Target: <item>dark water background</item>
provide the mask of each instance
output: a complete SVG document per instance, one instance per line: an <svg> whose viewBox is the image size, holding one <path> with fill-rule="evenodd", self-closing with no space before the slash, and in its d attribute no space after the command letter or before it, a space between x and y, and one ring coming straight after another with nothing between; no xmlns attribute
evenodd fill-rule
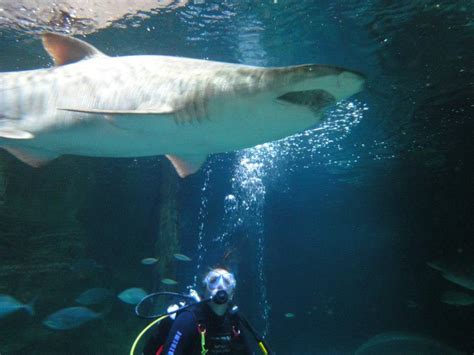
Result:
<svg viewBox="0 0 474 355"><path fill-rule="evenodd" d="M327 1L229 2L207 1L158 12L147 19L128 19L115 26L87 36L86 40L109 55L162 54L267 66L324 63L356 69L368 75L368 89L354 99L357 108L363 108L359 122L351 124L348 118L319 148L306 138L272 146L267 150L214 156L199 173L178 182L178 210L180 225L180 251L194 258L190 264L177 264L174 270L181 284L175 289L181 291L207 268L219 262L226 251L233 249L231 264L238 277L237 303L279 354L350 354L371 336L388 331L403 331L426 335L470 354L474 348L474 307L455 307L439 302L444 290L456 288L425 263L440 258L472 262L474 255L472 216L473 126L472 121L473 5L469 2L401 1L396 4L384 1ZM117 291L134 286L157 289L159 275L143 268L138 260L147 257L159 224L153 217L163 200L156 180L166 163L162 158L117 159L62 158L40 171L33 171L2 152L1 158L15 168L8 175L13 186L27 183L22 194L39 196L36 204L39 210L55 203L74 207L78 199L61 200L61 187L93 179L90 185L77 185L81 206L75 213L83 231L81 257L99 263L101 271L90 278L62 278L64 295L56 291L54 300L42 303L41 298L51 280L22 273L3 278L1 291L25 301L39 292L36 319L19 314L0 321L0 353L73 353L126 353L135 336L146 323L133 318L132 308L117 302L104 322L95 322L71 332L56 333L38 326L40 319L56 309L71 305L71 293L101 284ZM37 38L18 30L0 29L0 65L2 71L32 69L51 64ZM14 239L3 235L2 240L9 240L0 248L3 266L28 260L37 248L17 234ZM60 185L43 189L38 181L54 176ZM34 225L21 233L43 232L41 213ZM239 163L244 156L260 165L256 172ZM2 217L16 208L6 199L2 206ZM58 210L50 225L65 219ZM21 226L22 213L12 221ZM284 317L287 312L295 313L295 318ZM236 196L236 207L228 196ZM344 118L353 111L345 109ZM13 229L5 224L2 231Z"/></svg>

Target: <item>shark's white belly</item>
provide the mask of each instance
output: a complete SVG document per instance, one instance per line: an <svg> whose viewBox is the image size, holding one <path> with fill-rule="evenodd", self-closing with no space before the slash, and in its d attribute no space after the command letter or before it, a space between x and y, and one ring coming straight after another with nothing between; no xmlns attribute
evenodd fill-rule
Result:
<svg viewBox="0 0 474 355"><path fill-rule="evenodd" d="M106 119L102 116L92 120L85 120L61 129L50 129L44 132L38 132L35 139L30 141L19 141L18 143L33 149L48 150L58 155L69 154L104 157L136 157L166 154L187 155L204 155L241 149L285 137L295 132L295 126L300 126L302 130L316 124L318 117L307 109L285 104L263 97L245 99L233 99L229 102L221 102L210 105L208 117L198 121L177 123L173 116L148 116L138 117L119 116Z"/></svg>

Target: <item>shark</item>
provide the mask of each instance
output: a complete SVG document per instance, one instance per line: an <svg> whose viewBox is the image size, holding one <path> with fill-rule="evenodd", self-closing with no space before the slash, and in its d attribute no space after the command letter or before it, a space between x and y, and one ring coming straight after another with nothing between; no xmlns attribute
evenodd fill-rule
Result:
<svg viewBox="0 0 474 355"><path fill-rule="evenodd" d="M210 154L234 151L281 139L313 127L322 121L327 108L362 91L366 77L359 72L335 66L311 64L282 67L261 67L180 57L155 55L109 56L83 40L57 33L42 33L41 40L46 51L51 57L55 66L41 69L0 73L0 146L30 166L39 167L62 155L75 155L95 157L138 157L166 155L181 178L197 172Z"/></svg>

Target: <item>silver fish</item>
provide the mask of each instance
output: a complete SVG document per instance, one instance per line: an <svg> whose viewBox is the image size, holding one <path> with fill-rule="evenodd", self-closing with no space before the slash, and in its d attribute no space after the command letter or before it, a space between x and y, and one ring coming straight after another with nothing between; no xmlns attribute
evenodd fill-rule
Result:
<svg viewBox="0 0 474 355"><path fill-rule="evenodd" d="M442 274L442 277L451 282L468 289L474 291L474 274L472 271L474 271L474 268L471 267L471 271L470 273L464 272L446 272Z"/></svg>
<svg viewBox="0 0 474 355"><path fill-rule="evenodd" d="M144 265L152 265L158 262L158 259L153 257L147 257L149 258L145 258L141 260L141 263Z"/></svg>
<svg viewBox="0 0 474 355"><path fill-rule="evenodd" d="M458 306L468 306L474 304L474 295L471 295L466 293L453 290L449 290L445 292L444 292L442 296L441 297L441 301L447 304Z"/></svg>
<svg viewBox="0 0 474 355"><path fill-rule="evenodd" d="M85 291L78 296L75 300L78 303L83 305L87 305L98 304L103 302L109 298L111 297L112 293L110 290L103 288L92 288Z"/></svg>
<svg viewBox="0 0 474 355"><path fill-rule="evenodd" d="M192 259L187 256L183 254L176 253L172 256L174 256L174 258L180 261L188 262L192 260Z"/></svg>
<svg viewBox="0 0 474 355"><path fill-rule="evenodd" d="M364 76L359 73L339 67L313 64L278 68L267 68L176 57L143 55L118 57L110 57L83 41L59 34L45 33L42 38L44 47L57 65L53 68L14 72L0 73L0 146L31 166L39 166L59 156L66 154L102 157L133 157L166 155L182 178L193 173L201 167L209 154L238 150L289 136L314 126L321 121L326 108L361 91L364 85Z"/></svg>
<svg viewBox="0 0 474 355"><path fill-rule="evenodd" d="M393 354L418 354L441 355L462 355L463 352L458 351L439 341L416 334L400 332L389 332L385 333L379 334L371 338L363 344L355 351L355 355L370 355Z"/></svg>
<svg viewBox="0 0 474 355"><path fill-rule="evenodd" d="M161 280L162 283L166 285L174 285L178 284L178 282L172 279L166 278L165 278Z"/></svg>
<svg viewBox="0 0 474 355"><path fill-rule="evenodd" d="M0 294L0 318L5 317L10 314L23 309L27 311L30 315L34 315L34 309L33 307L34 301L27 304L23 304L14 298L8 295Z"/></svg>
<svg viewBox="0 0 474 355"><path fill-rule="evenodd" d="M427 262L427 265L436 270L441 272L441 276L447 280L458 285L468 289L474 291L474 263L470 260L464 260L458 259L447 263L443 261L439 261Z"/></svg>
<svg viewBox="0 0 474 355"><path fill-rule="evenodd" d="M138 303L147 295L146 291L140 288L130 288L121 292L118 296L119 299L124 302L133 305Z"/></svg>
<svg viewBox="0 0 474 355"><path fill-rule="evenodd" d="M59 330L63 330L72 329L78 327L87 322L102 317L102 315L93 311L88 308L78 306L80 307L71 307L62 309L55 312L48 316L43 322L44 325L52 329Z"/></svg>

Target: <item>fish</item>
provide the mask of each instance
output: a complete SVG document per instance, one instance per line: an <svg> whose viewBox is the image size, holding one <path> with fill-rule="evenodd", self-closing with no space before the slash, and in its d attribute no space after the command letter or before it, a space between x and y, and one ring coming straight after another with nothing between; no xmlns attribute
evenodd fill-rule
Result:
<svg viewBox="0 0 474 355"><path fill-rule="evenodd" d="M153 257L148 257L150 258L145 258L141 260L141 263L144 265L152 265L156 263L157 263L158 259Z"/></svg>
<svg viewBox="0 0 474 355"><path fill-rule="evenodd" d="M174 285L178 284L178 282L172 279L166 278L165 278L161 280L162 283L166 285Z"/></svg>
<svg viewBox="0 0 474 355"><path fill-rule="evenodd" d="M180 261L188 262L192 260L192 259L187 256L183 254L176 253L172 255L174 256L174 258Z"/></svg>
<svg viewBox="0 0 474 355"><path fill-rule="evenodd" d="M446 270L446 265L440 261L433 261L425 263L433 269L439 271L444 272L445 268Z"/></svg>
<svg viewBox="0 0 474 355"><path fill-rule="evenodd" d="M0 294L0 318L5 317L10 314L20 310L25 310L28 314L33 315L35 314L34 309L34 304L35 300L34 300L27 304L23 304L11 296L3 294Z"/></svg>
<svg viewBox="0 0 474 355"><path fill-rule="evenodd" d="M78 296L75 300L78 303L84 305L88 305L99 304L107 300L107 299L111 297L112 293L111 291L105 288L92 288L85 291Z"/></svg>
<svg viewBox="0 0 474 355"><path fill-rule="evenodd" d="M474 291L474 264L469 260L457 260L453 262L448 263L441 261L427 262L427 265L436 270L440 272L442 277L449 281L472 291Z"/></svg>
<svg viewBox="0 0 474 355"><path fill-rule="evenodd" d="M289 312L285 314L286 319L287 318L291 318L295 317L295 314L290 312Z"/></svg>
<svg viewBox="0 0 474 355"><path fill-rule="evenodd" d="M133 287L135 288L130 288L123 291L118 295L118 298L125 303L131 304L134 305L140 302L147 294L147 292L141 288L139 288Z"/></svg>
<svg viewBox="0 0 474 355"><path fill-rule="evenodd" d="M443 274L442 272L442 277L451 282L468 289L474 291L474 275L472 272L471 274L460 272L444 272Z"/></svg>
<svg viewBox="0 0 474 355"><path fill-rule="evenodd" d="M85 323L95 319L101 318L104 315L97 313L86 307L78 306L74 307L70 307L59 310L51 314L41 322L47 327L56 330L66 330L76 328L84 324Z"/></svg>
<svg viewBox="0 0 474 355"><path fill-rule="evenodd" d="M284 138L320 124L327 108L362 91L365 83L365 76L359 72L335 66L311 64L269 68L180 57L153 55L141 55L110 57L86 42L69 36L53 33L44 33L41 38L44 47L55 63L54 67L34 70L0 73L0 146L30 166L39 167L62 155L126 158L165 155L182 178L198 171L210 154L234 151Z"/></svg>
<svg viewBox="0 0 474 355"><path fill-rule="evenodd" d="M355 351L355 355L359 355L404 354L419 354L442 355L458 355L465 354L437 340L420 335L411 333L399 332L388 332L386 333L382 333L372 337L364 343Z"/></svg>
<svg viewBox="0 0 474 355"><path fill-rule="evenodd" d="M457 306L468 306L474 304L474 296L466 293L453 290L448 290L450 291L445 291L441 297L441 301L444 303Z"/></svg>

